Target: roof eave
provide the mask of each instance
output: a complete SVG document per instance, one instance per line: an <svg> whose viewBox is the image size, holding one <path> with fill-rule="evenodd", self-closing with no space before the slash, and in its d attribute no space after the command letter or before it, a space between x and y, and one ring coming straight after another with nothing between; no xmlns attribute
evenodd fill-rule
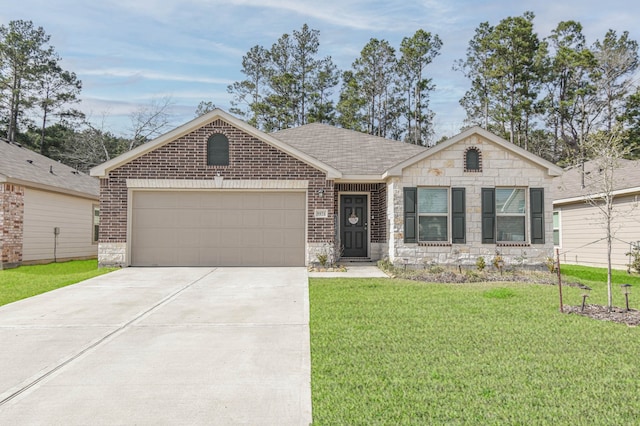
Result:
<svg viewBox="0 0 640 426"><path fill-rule="evenodd" d="M569 197L556 200L552 201L554 205L567 204L588 202L590 198L591 199L600 199L604 197L605 193L596 193L598 194L586 195L582 195L573 197ZM613 196L622 196L636 194L640 194L640 187L633 187L612 191L611 194Z"/></svg>
<svg viewBox="0 0 640 426"><path fill-rule="evenodd" d="M99 200L99 194L94 194L81 191L74 190L67 188L63 188L55 186L14 178L3 176L5 175L0 175L0 182L4 182L31 188L37 189L68 195L95 200Z"/></svg>
<svg viewBox="0 0 640 426"><path fill-rule="evenodd" d="M379 183L384 182L385 179L379 174L343 174L339 179L335 179L335 183Z"/></svg>

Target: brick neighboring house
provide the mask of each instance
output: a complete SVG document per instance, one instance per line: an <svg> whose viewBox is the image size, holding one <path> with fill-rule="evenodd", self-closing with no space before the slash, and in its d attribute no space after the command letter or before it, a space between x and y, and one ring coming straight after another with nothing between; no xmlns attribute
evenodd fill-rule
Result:
<svg viewBox="0 0 640 426"><path fill-rule="evenodd" d="M568 169L562 176L555 178L552 189L553 197L554 242L561 255L561 261L565 263L607 268L607 248L603 218L599 208L589 203L587 195L596 195L600 190L594 186L600 172L596 163L589 161L585 163L584 171L587 176L582 180L582 170L579 166ZM612 248L612 268L626 270L631 258L625 254L630 252L633 246L640 246L640 223L638 219L638 201L640 197L640 161L620 160L619 166L614 172L614 180L612 189L614 214L612 222L612 229L615 233Z"/></svg>
<svg viewBox="0 0 640 426"><path fill-rule="evenodd" d="M100 178L101 210L99 257L100 265L171 266L194 265L301 266L316 262L318 254L341 255L344 260L375 260L388 257L393 262L421 265L425 262L473 264L478 256L491 256L499 249L505 258L539 264L553 252L551 199L548 191L552 178L562 172L558 167L480 128L473 128L429 149L321 124L311 124L267 135L218 108L150 142L92 169L91 174Z"/></svg>
<svg viewBox="0 0 640 426"><path fill-rule="evenodd" d="M43 263L75 259L95 258L97 254L97 232L99 208L99 185L98 180L30 150L4 140L0 139L0 269L12 268L22 264Z"/></svg>

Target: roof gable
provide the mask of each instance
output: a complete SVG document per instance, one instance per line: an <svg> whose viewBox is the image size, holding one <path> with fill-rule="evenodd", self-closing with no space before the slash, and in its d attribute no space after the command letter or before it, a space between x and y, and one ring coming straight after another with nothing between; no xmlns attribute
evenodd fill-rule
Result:
<svg viewBox="0 0 640 426"><path fill-rule="evenodd" d="M279 140L257 129L243 121L236 118L222 110L217 108L165 134L134 149L97 166L91 169L90 173L92 176L105 177L111 171L129 162L194 131L216 120L220 119L254 137L289 155L326 173L329 180L342 176L338 170Z"/></svg>
<svg viewBox="0 0 640 426"><path fill-rule="evenodd" d="M98 180L61 163L35 152L4 140L0 140L0 182L8 182L20 185L90 198L97 199L99 194L99 184Z"/></svg>
<svg viewBox="0 0 640 426"><path fill-rule="evenodd" d="M385 177L390 176L401 176L403 169L408 167L451 147L459 142L468 138L476 134L510 152L531 162L541 168L546 169L549 176L558 176L562 174L562 169L554 164L534 154L529 152L494 134L480 127L475 126L449 139L430 148L424 152L414 156L392 167L385 173Z"/></svg>

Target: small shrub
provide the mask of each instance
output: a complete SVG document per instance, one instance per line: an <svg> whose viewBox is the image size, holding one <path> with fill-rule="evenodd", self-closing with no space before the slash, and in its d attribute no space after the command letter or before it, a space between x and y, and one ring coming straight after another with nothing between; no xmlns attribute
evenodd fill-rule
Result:
<svg viewBox="0 0 640 426"><path fill-rule="evenodd" d="M483 256L479 256L476 261L476 263L475 263L478 270L482 272L485 268L486 267L486 263L484 258Z"/></svg>
<svg viewBox="0 0 640 426"><path fill-rule="evenodd" d="M504 259L501 255L499 251L496 251L496 253L492 260L493 265L496 269L501 270L505 265Z"/></svg>
<svg viewBox="0 0 640 426"><path fill-rule="evenodd" d="M545 264L550 273L555 273L556 271L556 264L555 260L551 257L547 257L545 260Z"/></svg>
<svg viewBox="0 0 640 426"><path fill-rule="evenodd" d="M320 253L315 256L322 267L326 267L328 262L328 254L326 253Z"/></svg>
<svg viewBox="0 0 640 426"><path fill-rule="evenodd" d="M632 269L636 271L638 273L640 273L640 246L636 245L633 245L632 251L625 253L626 256L630 256L630 260L628 266L628 272L630 273Z"/></svg>

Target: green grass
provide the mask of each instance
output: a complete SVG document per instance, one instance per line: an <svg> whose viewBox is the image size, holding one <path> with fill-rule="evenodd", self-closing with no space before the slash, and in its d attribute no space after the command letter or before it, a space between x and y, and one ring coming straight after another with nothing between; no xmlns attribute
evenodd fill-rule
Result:
<svg viewBox="0 0 640 426"><path fill-rule="evenodd" d="M515 283L433 284L387 279L310 279L313 419L316 425L531 424L637 424L640 414L640 369L638 365L640 350L640 330L615 323L599 321L576 315L565 315L558 312L557 286ZM565 304L579 305L581 289L568 286L564 292ZM589 303L606 302L606 290L598 288Z"/></svg>
<svg viewBox="0 0 640 426"><path fill-rule="evenodd" d="M43 265L26 266L0 271L0 306L9 303L82 281L112 271L108 268L98 269L96 260L84 260L80 261L71 261L63 263L54 263Z"/></svg>
<svg viewBox="0 0 640 426"><path fill-rule="evenodd" d="M577 279L586 284L595 282L606 283L607 279L607 268L599 268L576 265L570 265L561 265L561 271L563 276ZM612 272L612 283L618 286L621 284L628 283L640 287L640 275L634 273L630 274L625 271L613 269Z"/></svg>

